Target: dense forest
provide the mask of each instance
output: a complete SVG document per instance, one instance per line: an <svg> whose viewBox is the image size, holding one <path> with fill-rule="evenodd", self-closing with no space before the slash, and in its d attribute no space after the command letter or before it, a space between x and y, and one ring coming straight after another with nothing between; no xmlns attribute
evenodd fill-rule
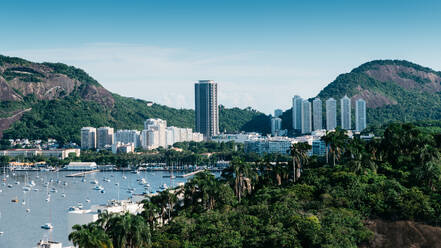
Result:
<svg viewBox="0 0 441 248"><path fill-rule="evenodd" d="M217 178L208 172L199 173L181 188L164 191L144 201L144 211L140 216L102 214L97 222L81 226L77 224L69 237L79 247L293 247L356 247L362 245L368 246L374 239L374 233L366 227L366 221L377 219L393 221L400 220L418 221L435 226L441 225L441 134L428 132L411 124L391 124L384 131L384 137L367 141L356 138L350 139L340 128L322 138L329 146L329 154L324 157L307 157L307 151L311 147L304 143L297 143L290 148L291 159L287 162L285 158L258 157L252 162L245 162L241 156L235 157L230 166Z"/></svg>

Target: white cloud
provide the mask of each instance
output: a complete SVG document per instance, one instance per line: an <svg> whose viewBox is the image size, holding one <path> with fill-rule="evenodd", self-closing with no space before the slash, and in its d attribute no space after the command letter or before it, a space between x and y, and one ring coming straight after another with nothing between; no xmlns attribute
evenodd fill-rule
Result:
<svg viewBox="0 0 441 248"><path fill-rule="evenodd" d="M306 97L310 97L318 93L319 89L326 83L328 75L321 75L312 70L294 64L295 60L291 61L278 60L277 55L264 53L259 51L242 53L208 53L187 50L140 45L111 43L95 43L74 47L47 49L37 49L6 51L2 52L7 55L20 57L39 62L47 61L52 62L61 62L82 68L101 83L105 87L114 92L124 95L149 100L174 107L193 108L193 83L200 79L212 79L219 82L220 93L219 102L228 107L236 106L241 107L250 106L270 114L276 108L289 108L292 95L300 93ZM306 84L312 79L316 84Z"/></svg>

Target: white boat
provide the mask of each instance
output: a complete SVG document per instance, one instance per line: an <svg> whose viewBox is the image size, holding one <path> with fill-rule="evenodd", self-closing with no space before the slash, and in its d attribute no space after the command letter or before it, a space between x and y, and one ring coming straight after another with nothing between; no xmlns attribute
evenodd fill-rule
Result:
<svg viewBox="0 0 441 248"><path fill-rule="evenodd" d="M24 192L25 191L29 191L32 189L30 187L26 186L22 188Z"/></svg>
<svg viewBox="0 0 441 248"><path fill-rule="evenodd" d="M69 184L66 182L64 182L63 185L66 186Z"/></svg>
<svg viewBox="0 0 441 248"><path fill-rule="evenodd" d="M97 185L94 189L95 190L102 190L105 189L101 186Z"/></svg>
<svg viewBox="0 0 441 248"><path fill-rule="evenodd" d="M97 180L93 180L92 179L91 184L98 184L98 181Z"/></svg>
<svg viewBox="0 0 441 248"><path fill-rule="evenodd" d="M45 223L45 224L41 226L41 228L49 230L54 228L53 227L51 223Z"/></svg>
<svg viewBox="0 0 441 248"><path fill-rule="evenodd" d="M22 205L26 205L26 201L23 200L22 203Z"/></svg>
<svg viewBox="0 0 441 248"><path fill-rule="evenodd" d="M52 188L50 192L55 193L57 192L57 189L56 188Z"/></svg>
<svg viewBox="0 0 441 248"><path fill-rule="evenodd" d="M41 240L37 243L37 247L35 248L63 248L62 243L53 241L45 240L46 241L42 240ZM67 246L66 248L68 248Z"/></svg>
<svg viewBox="0 0 441 248"><path fill-rule="evenodd" d="M9 183L7 187L10 188L12 188L14 186L10 184Z"/></svg>
<svg viewBox="0 0 441 248"><path fill-rule="evenodd" d="M29 186L33 187L34 186L36 185L34 181L32 179L31 182L30 181Z"/></svg>
<svg viewBox="0 0 441 248"><path fill-rule="evenodd" d="M35 188L32 190L36 192L40 190L38 188Z"/></svg>
<svg viewBox="0 0 441 248"><path fill-rule="evenodd" d="M26 212L29 213L31 210L28 208L27 210L26 208Z"/></svg>
<svg viewBox="0 0 441 248"><path fill-rule="evenodd" d="M122 179L127 179L127 177L126 176L122 176Z"/></svg>
<svg viewBox="0 0 441 248"><path fill-rule="evenodd" d="M141 178L141 180L139 182L140 185L144 185L148 183L147 182L144 178Z"/></svg>
<svg viewBox="0 0 441 248"><path fill-rule="evenodd" d="M4 232L0 231L0 236L4 234Z"/></svg>
<svg viewBox="0 0 441 248"><path fill-rule="evenodd" d="M21 183L18 181L16 181L15 184L19 185Z"/></svg>
<svg viewBox="0 0 441 248"><path fill-rule="evenodd" d="M50 202L50 197L49 195L46 199L46 202Z"/></svg>
<svg viewBox="0 0 441 248"><path fill-rule="evenodd" d="M110 179L106 178L104 178L103 181L106 182L110 182Z"/></svg>
<svg viewBox="0 0 441 248"><path fill-rule="evenodd" d="M89 203L90 201L90 199L86 199L86 202Z"/></svg>
<svg viewBox="0 0 441 248"><path fill-rule="evenodd" d="M62 197L66 197L66 194L64 193L61 194Z"/></svg>
<svg viewBox="0 0 441 248"><path fill-rule="evenodd" d="M167 183L166 185L165 183L159 187L161 188L159 189L164 189L162 190L168 189Z"/></svg>

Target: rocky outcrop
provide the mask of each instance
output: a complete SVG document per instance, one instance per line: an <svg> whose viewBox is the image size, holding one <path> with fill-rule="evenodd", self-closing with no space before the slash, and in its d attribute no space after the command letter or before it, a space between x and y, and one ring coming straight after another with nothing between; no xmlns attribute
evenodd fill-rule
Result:
<svg viewBox="0 0 441 248"><path fill-rule="evenodd" d="M29 111L32 109L30 108L27 109L15 112L13 115L7 118L1 118L0 121L0 139L3 135L3 131L9 128L12 124L20 119L24 113Z"/></svg>
<svg viewBox="0 0 441 248"><path fill-rule="evenodd" d="M371 220L366 223L366 225L374 234L373 240L368 244L361 245L362 248L394 248L398 247L403 248L441 248L441 228L411 221L397 221Z"/></svg>

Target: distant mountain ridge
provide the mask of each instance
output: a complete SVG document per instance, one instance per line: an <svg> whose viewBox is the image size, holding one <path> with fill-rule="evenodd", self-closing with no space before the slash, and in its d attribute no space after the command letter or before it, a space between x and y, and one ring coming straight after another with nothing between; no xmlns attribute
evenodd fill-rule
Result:
<svg viewBox="0 0 441 248"><path fill-rule="evenodd" d="M194 110L176 109L157 104L150 106L143 100L120 96L109 91L85 72L80 69L60 63L35 63L19 58L9 57L0 55L0 136L3 132L5 138L25 138L38 139L55 138L63 142L74 141L79 143L79 135L81 126L111 126L119 129L126 128L142 129L144 119L149 118L161 118L167 120L169 125L194 128ZM267 132L268 126L260 124L269 120L267 116L251 108L243 109L236 108L228 109L220 106L220 129L231 132L246 131L254 131Z"/></svg>
<svg viewBox="0 0 441 248"><path fill-rule="evenodd" d="M368 126L380 126L387 123L397 121L403 121L408 122L437 120L441 119L441 73L426 67L421 66L408 61L400 60L375 60L361 65L350 72L339 75L334 81L329 84L316 96L323 100L323 107L325 107L325 100L331 97L335 98L338 102L337 111L340 112L340 104L339 99L346 95L352 99L353 114L354 113L355 101L360 98L366 99L367 105L367 122ZM291 110L285 112L283 116L284 124L284 128L291 128ZM338 115L337 121L340 122L340 116ZM352 117L354 123L354 114Z"/></svg>

